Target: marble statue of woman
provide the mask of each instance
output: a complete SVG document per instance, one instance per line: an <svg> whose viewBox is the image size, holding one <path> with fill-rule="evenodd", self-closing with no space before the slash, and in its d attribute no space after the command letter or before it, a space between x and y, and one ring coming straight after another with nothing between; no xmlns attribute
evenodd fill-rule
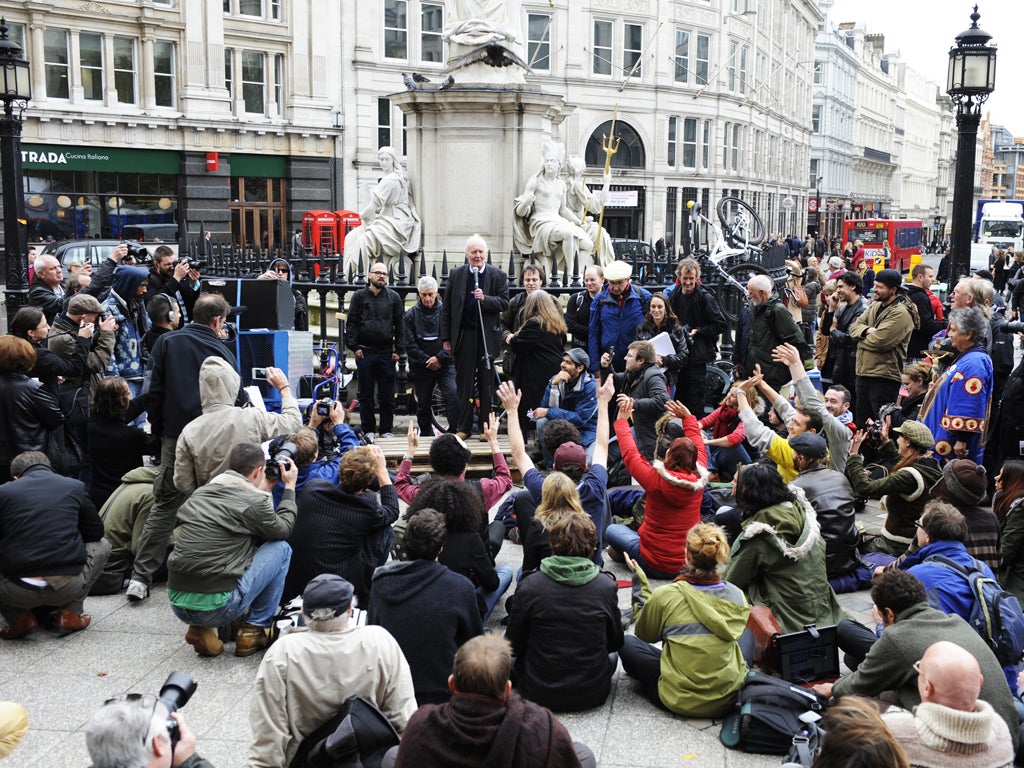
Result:
<svg viewBox="0 0 1024 768"><path fill-rule="evenodd" d="M595 247L594 262L604 266L615 259L611 238L607 230L600 226L598 221L602 207L607 199L610 173L604 179L604 187L601 192L593 192L586 186L584 178L585 163L579 155L572 155L567 159L566 198L566 207L572 212L574 219L588 235ZM580 270L585 269L581 259Z"/></svg>
<svg viewBox="0 0 1024 768"><path fill-rule="evenodd" d="M509 10L509 0L448 0L446 12L449 22L444 31L445 39L450 43L471 47L477 47L493 43L498 43L507 46L516 41L517 37L513 20L517 12Z"/></svg>
<svg viewBox="0 0 1024 768"><path fill-rule="evenodd" d="M514 212L515 216L514 237L517 249L524 254L534 253L554 257L557 270L561 272L572 266L573 258L578 253L590 254L594 245L587 234L578 224L579 220L566 206L566 185L559 176L564 149L559 145L550 145L545 146L543 167L529 179L522 195L515 199Z"/></svg>
<svg viewBox="0 0 1024 768"><path fill-rule="evenodd" d="M409 179L394 148L386 146L378 150L378 162L384 174L371 192L371 200L360 213L363 224L350 231L345 239L344 274L348 274L350 268L355 268L361 254L364 268L375 261L384 261L390 267L406 254L417 251L421 243L421 221L413 202Z"/></svg>

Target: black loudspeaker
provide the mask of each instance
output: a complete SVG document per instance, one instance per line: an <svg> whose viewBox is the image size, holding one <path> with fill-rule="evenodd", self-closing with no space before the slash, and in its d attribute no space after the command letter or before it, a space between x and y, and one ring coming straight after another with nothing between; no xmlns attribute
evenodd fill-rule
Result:
<svg viewBox="0 0 1024 768"><path fill-rule="evenodd" d="M238 327L239 331L256 330L292 330L294 326L295 303L290 284L284 281L267 279L206 278L202 280L201 288L203 292L220 293L231 306L245 306L247 310L238 316Z"/></svg>

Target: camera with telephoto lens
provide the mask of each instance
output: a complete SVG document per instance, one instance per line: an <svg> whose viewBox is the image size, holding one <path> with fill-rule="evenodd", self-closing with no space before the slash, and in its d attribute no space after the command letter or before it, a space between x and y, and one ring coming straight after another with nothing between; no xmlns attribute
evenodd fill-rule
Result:
<svg viewBox="0 0 1024 768"><path fill-rule="evenodd" d="M197 260L195 261L188 259L183 260L188 264L190 269L193 269L197 271L201 271L207 267L207 262Z"/></svg>
<svg viewBox="0 0 1024 768"><path fill-rule="evenodd" d="M330 416L332 407L335 401L328 396L317 401L316 406L316 414L324 418Z"/></svg>
<svg viewBox="0 0 1024 768"><path fill-rule="evenodd" d="M269 457L266 463L265 473L268 478L274 480L280 480L281 476L279 464L293 462L299 450L295 443L286 441L279 442L275 440L271 442L268 450Z"/></svg>
<svg viewBox="0 0 1024 768"><path fill-rule="evenodd" d="M124 241L127 248L127 255L129 256L138 262L149 258L149 250L137 242L131 241Z"/></svg>
<svg viewBox="0 0 1024 768"><path fill-rule="evenodd" d="M1004 333L1024 333L1024 322L1020 321L1008 322L998 327L998 330Z"/></svg>
<svg viewBox="0 0 1024 768"><path fill-rule="evenodd" d="M188 675L180 672L171 672L161 687L158 699L163 703L167 709L169 715L187 704L197 688L197 682ZM168 717L166 724L171 746L172 754L180 738L180 732L178 723L174 718Z"/></svg>

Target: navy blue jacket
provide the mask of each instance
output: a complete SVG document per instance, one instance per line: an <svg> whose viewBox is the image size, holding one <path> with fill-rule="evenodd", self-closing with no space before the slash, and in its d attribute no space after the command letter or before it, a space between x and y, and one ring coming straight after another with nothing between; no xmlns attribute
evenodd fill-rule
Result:
<svg viewBox="0 0 1024 768"><path fill-rule="evenodd" d="M621 306L617 300L610 295L607 284L592 301L589 322L588 352L592 372L599 369L601 355L614 345L615 351L611 366L618 371L623 370L625 357L629 344L634 341L636 328L643 323L651 296L647 290L632 284Z"/></svg>

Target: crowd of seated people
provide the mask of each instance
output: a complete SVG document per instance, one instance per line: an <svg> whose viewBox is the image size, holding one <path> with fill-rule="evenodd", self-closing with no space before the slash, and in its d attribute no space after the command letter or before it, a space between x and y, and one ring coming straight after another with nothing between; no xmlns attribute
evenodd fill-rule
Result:
<svg viewBox="0 0 1024 768"><path fill-rule="evenodd" d="M438 434L430 445L431 480L412 477L420 432L411 424L401 462L349 429L340 402L297 428L291 419L266 431L238 429L215 459L196 448L194 462L212 469L177 507L167 590L174 615L187 625L185 640L200 656L216 657L233 638L238 657L261 652L274 642L273 614L325 573L339 580L316 621L340 619L356 606L395 639L402 662L379 674L399 674L419 705L454 706L464 692L448 675L462 648L485 629L506 593L509 669L495 663L520 698L562 713L604 705L619 661L653 705L690 717L718 717L729 710L754 660L747 622L752 605L769 609L782 632L842 624L841 645L855 659L865 657L876 628L852 628L835 595L843 588L864 588L891 571L904 571L928 584L921 562L935 545L936 504L954 505L968 521L955 549L966 563L978 560L1010 590L1021 592L1016 540L1024 471L1012 460L1003 465L991 497L974 427L954 412L975 389L948 376L934 386L960 388L946 396L942 441L920 419L884 417L876 427L850 423L851 390L840 386L821 396L803 375L797 347L781 342L767 357L792 373L793 389L768 387L759 369L735 384L710 416L669 397L671 377L649 340L629 343L617 371L613 352L604 348L594 361L575 347L528 389L545 402L524 402L520 382L504 382L495 393L509 414L510 454L525 483L509 509L523 515L510 526L491 518L513 484L494 415L480 425L494 464L492 477L466 478L471 452L463 435ZM18 550L17 570L0 565L0 637L13 641L46 624L64 633L89 626L83 600L102 573L115 588L128 579L147 518L153 497L140 512L99 515L137 483L142 457L158 452L155 440L132 425L132 391L120 376L91 381L90 471L67 480L62 523L76 544L65 553L25 546L24 530L13 527L35 483L61 469L46 458L67 431L59 400L47 387L50 377L77 373L91 341L85 318L68 362L48 361L33 382L46 320L26 312L16 335L0 338L0 404L8 427L0 436L0 533L0 553ZM573 435L550 417L574 386L592 386L595 406ZM632 521L615 522L608 499L608 477L622 472L635 483ZM633 570L634 605L621 613L617 580L603 568L603 554ZM953 350L984 356L966 311L953 317ZM542 452L529 456L523 428L534 408L547 409ZM857 530L853 514L867 499L885 500L882 529ZM653 334L675 318L657 295L644 319ZM343 623L309 631L311 647L355 629ZM290 457L265 460L259 443L270 437L273 452L286 442L295 445ZM949 600L942 611L967 621L970 601ZM184 329L161 336L155 355L184 354L169 341ZM496 561L503 546L517 558L521 547L521 573ZM156 404L161 433L167 455L166 406ZM43 581L36 604L25 597L27 582ZM193 360L197 403L205 357ZM236 368L229 352L206 366ZM393 723L400 732L410 722L406 706ZM183 436L203 416L198 412L179 427ZM422 642L425 634L446 639L436 647ZM985 364L974 362L970 374L984 378ZM71 592L60 577L71 577L82 588ZM990 386L980 381L975 394L989 398ZM510 528L519 532L517 544L503 541ZM105 571L115 535L119 550ZM123 448L114 454L101 449L113 441ZM680 634L680 624L704 629Z"/></svg>

